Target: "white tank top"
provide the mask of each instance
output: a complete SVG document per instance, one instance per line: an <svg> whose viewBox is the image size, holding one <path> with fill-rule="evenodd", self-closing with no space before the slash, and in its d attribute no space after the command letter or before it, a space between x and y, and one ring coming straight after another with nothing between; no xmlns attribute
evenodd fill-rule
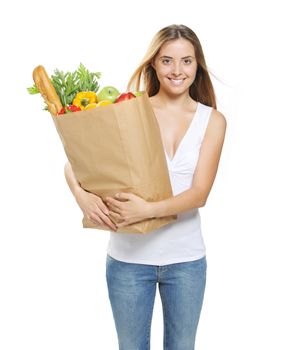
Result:
<svg viewBox="0 0 290 350"><path fill-rule="evenodd" d="M144 234L136 233L121 233L110 231L110 237L107 252L113 258L124 262L157 265L161 266L169 264L196 260L205 256L205 246L202 236L199 209L195 209L182 213L178 214L176 221L160 228ZM173 195L177 195L187 190L191 187L194 173L198 159L201 146L211 113L213 108L198 102L197 109L189 127L186 132L177 149L173 159L169 159L165 151Z"/></svg>

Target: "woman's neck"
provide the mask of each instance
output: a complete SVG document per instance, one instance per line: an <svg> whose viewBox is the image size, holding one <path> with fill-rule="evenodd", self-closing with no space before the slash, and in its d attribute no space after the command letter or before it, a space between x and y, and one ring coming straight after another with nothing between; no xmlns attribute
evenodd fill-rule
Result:
<svg viewBox="0 0 290 350"><path fill-rule="evenodd" d="M156 95L151 98L159 108L173 109L177 109L187 107L193 104L195 104L195 101L191 98L189 94L173 95L169 95L163 91L159 91Z"/></svg>

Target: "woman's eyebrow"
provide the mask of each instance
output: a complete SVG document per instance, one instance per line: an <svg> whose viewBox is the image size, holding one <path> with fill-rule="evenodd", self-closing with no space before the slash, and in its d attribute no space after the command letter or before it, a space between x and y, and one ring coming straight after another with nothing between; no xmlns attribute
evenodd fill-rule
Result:
<svg viewBox="0 0 290 350"><path fill-rule="evenodd" d="M173 57L165 55L163 56L162 56L159 58L164 58L173 59ZM194 58L194 56L189 55L187 56L181 58L181 59Z"/></svg>

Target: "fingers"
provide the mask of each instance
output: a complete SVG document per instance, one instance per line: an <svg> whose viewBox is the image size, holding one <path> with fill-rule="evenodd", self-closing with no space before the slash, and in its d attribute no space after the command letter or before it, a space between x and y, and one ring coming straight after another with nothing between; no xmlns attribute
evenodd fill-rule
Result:
<svg viewBox="0 0 290 350"><path fill-rule="evenodd" d="M108 227L113 230L116 231L117 229L116 225L112 222L108 216L104 214L101 210L98 210L97 213L92 213L88 215L88 219L94 223L94 224L103 226Z"/></svg>
<svg viewBox="0 0 290 350"><path fill-rule="evenodd" d="M87 215L87 218L93 223L98 226L100 226L104 225L104 224L100 218L94 215Z"/></svg>
<svg viewBox="0 0 290 350"><path fill-rule="evenodd" d="M132 195L133 195L132 193L120 192L121 193L117 193L114 197L119 200L124 201L126 201L132 199Z"/></svg>
<svg viewBox="0 0 290 350"><path fill-rule="evenodd" d="M107 197L106 199L106 203L108 207L110 210L115 212L116 213L121 214L122 209L121 206L120 201L114 199L110 197Z"/></svg>
<svg viewBox="0 0 290 350"><path fill-rule="evenodd" d="M103 220L99 217L95 216L94 217L90 216L89 219L92 222L96 225L108 229L108 228L114 231L117 231L117 226L108 218L107 218Z"/></svg>
<svg viewBox="0 0 290 350"><path fill-rule="evenodd" d="M95 217L99 219L101 222L101 224L107 226L113 230L116 231L117 229L116 225L112 222L108 216L109 215L109 211L107 207L104 203L100 197L98 197L99 199L97 205Z"/></svg>
<svg viewBox="0 0 290 350"><path fill-rule="evenodd" d="M109 211L110 218L111 217L112 217L115 223L119 223L123 221L123 219L120 214L116 213L112 211Z"/></svg>
<svg viewBox="0 0 290 350"><path fill-rule="evenodd" d="M106 225L109 226L112 230L116 231L117 229L116 225L113 223L109 217L103 214L102 214L101 218Z"/></svg>
<svg viewBox="0 0 290 350"><path fill-rule="evenodd" d="M109 213L109 211L107 207L104 203L100 197L100 200L98 202L98 208L106 215L110 214Z"/></svg>
<svg viewBox="0 0 290 350"><path fill-rule="evenodd" d="M98 226L103 226L108 227L112 230L117 231L118 227L117 224L124 224L121 226L125 226L124 222L123 203L125 201L130 197L130 194L125 193L125 194L121 193L121 196L117 196L118 200L111 197L106 197L104 202L100 196L95 196L97 197L92 204L89 210L86 211L88 219Z"/></svg>

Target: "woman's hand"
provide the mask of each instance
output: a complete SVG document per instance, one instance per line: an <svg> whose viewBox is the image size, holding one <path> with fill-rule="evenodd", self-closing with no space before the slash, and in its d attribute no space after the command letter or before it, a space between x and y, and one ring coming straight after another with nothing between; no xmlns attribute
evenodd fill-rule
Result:
<svg viewBox="0 0 290 350"><path fill-rule="evenodd" d="M105 197L105 202L110 210L109 214L111 215L116 222L117 229L118 228L147 219L153 217L152 212L152 206L153 202L148 202L136 195L131 193L117 193L114 198L110 197Z"/></svg>
<svg viewBox="0 0 290 350"><path fill-rule="evenodd" d="M87 218L95 224L108 227L115 231L118 230L116 226L111 220L108 216L109 212L107 207L102 200L102 198L92 193L86 191L80 188L75 196L76 200L84 215Z"/></svg>

